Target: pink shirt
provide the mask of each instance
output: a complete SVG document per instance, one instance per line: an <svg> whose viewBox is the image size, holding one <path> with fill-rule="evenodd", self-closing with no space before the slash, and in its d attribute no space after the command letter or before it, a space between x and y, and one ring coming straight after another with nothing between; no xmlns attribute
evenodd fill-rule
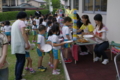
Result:
<svg viewBox="0 0 120 80"><path fill-rule="evenodd" d="M20 20L19 25L20 30L22 27L26 27L25 22Z"/></svg>

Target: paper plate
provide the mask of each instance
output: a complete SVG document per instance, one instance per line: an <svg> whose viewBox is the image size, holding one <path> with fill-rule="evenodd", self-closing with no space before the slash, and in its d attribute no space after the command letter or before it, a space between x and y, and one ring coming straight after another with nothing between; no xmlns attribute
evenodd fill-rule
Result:
<svg viewBox="0 0 120 80"><path fill-rule="evenodd" d="M92 38L94 36L92 35L83 35L84 38Z"/></svg>
<svg viewBox="0 0 120 80"><path fill-rule="evenodd" d="M31 45L30 43L30 49L34 49L35 45L33 42Z"/></svg>
<svg viewBox="0 0 120 80"><path fill-rule="evenodd" d="M43 50L45 51L43 52L48 52L52 50L52 46L48 44L46 44L40 48Z"/></svg>
<svg viewBox="0 0 120 80"><path fill-rule="evenodd" d="M72 40L68 40L70 41L64 41L64 43L70 43L74 41Z"/></svg>

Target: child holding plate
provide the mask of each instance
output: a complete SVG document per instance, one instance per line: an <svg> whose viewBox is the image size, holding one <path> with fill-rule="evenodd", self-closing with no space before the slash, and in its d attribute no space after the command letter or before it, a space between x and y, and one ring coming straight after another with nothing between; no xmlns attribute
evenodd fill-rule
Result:
<svg viewBox="0 0 120 80"><path fill-rule="evenodd" d="M60 31L59 24L58 23L54 23L52 27L51 26L51 30L52 34L50 35L51 37L51 41L53 46L53 50L51 51L53 51L54 61L54 65L52 74L55 75L59 75L60 73L60 71L59 73L60 69L57 69L58 64L59 62L60 50L60 46L64 45L66 43L60 43L58 35L60 35Z"/></svg>
<svg viewBox="0 0 120 80"><path fill-rule="evenodd" d="M37 48L37 53L39 57L38 64L38 71L44 72L47 68L42 65L43 56L45 55L44 49L43 51L41 47L45 45L45 39L44 35L46 31L46 27L44 25L40 25L38 29L39 33L37 37L37 45L38 43Z"/></svg>

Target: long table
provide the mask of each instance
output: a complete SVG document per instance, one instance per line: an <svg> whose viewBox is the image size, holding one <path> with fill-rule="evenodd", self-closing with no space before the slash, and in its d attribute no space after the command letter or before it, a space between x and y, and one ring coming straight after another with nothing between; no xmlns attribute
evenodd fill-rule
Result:
<svg viewBox="0 0 120 80"><path fill-rule="evenodd" d="M72 49L72 55L75 61L75 65L78 60L78 50L79 46L86 45L94 45L98 43L94 40L92 39L86 39L90 42L86 43L74 42ZM93 58L95 58L95 53L93 51Z"/></svg>

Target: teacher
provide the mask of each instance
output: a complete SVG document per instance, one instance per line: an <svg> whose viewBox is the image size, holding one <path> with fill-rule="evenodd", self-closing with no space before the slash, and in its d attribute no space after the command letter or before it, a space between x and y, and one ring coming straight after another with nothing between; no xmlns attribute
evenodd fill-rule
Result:
<svg viewBox="0 0 120 80"><path fill-rule="evenodd" d="M25 62L25 43L27 45L26 49L29 49L30 47L30 45L29 45L27 37L25 32L25 28L26 26L24 22L26 17L27 17L27 14L24 12L19 12L17 15L17 20L13 23L11 31L11 36L12 34L11 39L11 46L12 54L15 54L16 58L15 74L15 80L24 80L22 78L22 74Z"/></svg>

